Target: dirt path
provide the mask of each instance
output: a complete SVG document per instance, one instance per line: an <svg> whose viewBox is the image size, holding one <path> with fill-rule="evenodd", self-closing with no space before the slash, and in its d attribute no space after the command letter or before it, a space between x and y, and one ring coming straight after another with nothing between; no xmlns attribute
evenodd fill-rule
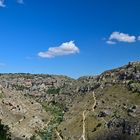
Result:
<svg viewBox="0 0 140 140"><path fill-rule="evenodd" d="M93 95L94 103L92 107L92 110L94 113L95 109L97 102L96 97L94 92L93 90Z"/></svg>
<svg viewBox="0 0 140 140"><path fill-rule="evenodd" d="M63 140L63 138L62 138L60 133L56 130L55 130L57 135L60 140Z"/></svg>
<svg viewBox="0 0 140 140"><path fill-rule="evenodd" d="M15 127L19 124L24 121L24 117L21 119L12 126L13 127Z"/></svg>
<svg viewBox="0 0 140 140"><path fill-rule="evenodd" d="M88 114L86 110L84 110L83 113L83 132L81 138L78 140L84 139L82 140L86 140L86 128L85 130L86 124L85 125L86 117L87 113Z"/></svg>
<svg viewBox="0 0 140 140"><path fill-rule="evenodd" d="M83 131L82 135L79 140L86 140L86 125L85 123L86 119L87 114L88 116L89 111L85 110L83 112ZM92 110L94 113L95 109L97 103L94 91L93 90L93 95L94 103L92 107Z"/></svg>

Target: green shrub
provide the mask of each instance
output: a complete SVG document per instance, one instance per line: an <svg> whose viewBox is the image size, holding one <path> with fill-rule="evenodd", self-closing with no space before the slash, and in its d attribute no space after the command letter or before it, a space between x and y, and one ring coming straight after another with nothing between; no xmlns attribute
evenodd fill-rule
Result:
<svg viewBox="0 0 140 140"><path fill-rule="evenodd" d="M34 135L29 139L32 140L36 140L36 136Z"/></svg>
<svg viewBox="0 0 140 140"><path fill-rule="evenodd" d="M0 140L11 140L8 126L6 126L2 124L1 123L0 121Z"/></svg>
<svg viewBox="0 0 140 140"><path fill-rule="evenodd" d="M47 91L48 94L58 94L60 92L60 88L49 88Z"/></svg>
<svg viewBox="0 0 140 140"><path fill-rule="evenodd" d="M129 86L132 91L135 92L140 92L140 83L131 83Z"/></svg>
<svg viewBox="0 0 140 140"><path fill-rule="evenodd" d="M12 85L14 89L15 88L17 90L21 91L25 90L29 90L30 88L23 85L15 84Z"/></svg>
<svg viewBox="0 0 140 140"><path fill-rule="evenodd" d="M4 97L3 92L4 91L0 91L0 98L3 98Z"/></svg>

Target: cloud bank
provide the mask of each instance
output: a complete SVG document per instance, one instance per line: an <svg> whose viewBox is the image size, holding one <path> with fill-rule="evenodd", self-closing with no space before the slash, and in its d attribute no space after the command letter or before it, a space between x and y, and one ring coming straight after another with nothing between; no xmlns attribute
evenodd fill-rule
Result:
<svg viewBox="0 0 140 140"><path fill-rule="evenodd" d="M39 56L43 58L53 58L57 56L61 56L66 55L76 54L80 52L79 48L75 45L74 41L69 41L71 42L62 43L60 46L56 47L51 47L47 50L49 51L41 52L39 52L38 55Z"/></svg>

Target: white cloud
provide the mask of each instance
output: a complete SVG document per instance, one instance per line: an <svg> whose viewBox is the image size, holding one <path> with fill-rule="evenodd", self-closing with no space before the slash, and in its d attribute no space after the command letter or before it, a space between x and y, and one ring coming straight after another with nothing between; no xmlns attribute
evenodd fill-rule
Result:
<svg viewBox="0 0 140 140"><path fill-rule="evenodd" d="M139 42L140 40L140 36L139 35L137 39L138 39Z"/></svg>
<svg viewBox="0 0 140 140"><path fill-rule="evenodd" d="M124 42L131 43L136 41L136 37L135 36L131 36L128 34L118 32L114 32L110 35L109 40L115 40L120 42Z"/></svg>
<svg viewBox="0 0 140 140"><path fill-rule="evenodd" d="M0 7L4 7L3 8L7 6L4 4L4 0L0 0Z"/></svg>
<svg viewBox="0 0 140 140"><path fill-rule="evenodd" d="M108 44L112 44L110 45L116 44L116 42L109 40L105 42Z"/></svg>
<svg viewBox="0 0 140 140"><path fill-rule="evenodd" d="M2 8L6 7L5 3L4 5L5 1L6 0L0 0L0 7L4 7ZM16 3L23 4L24 4L24 0L15 0L18 2Z"/></svg>
<svg viewBox="0 0 140 140"><path fill-rule="evenodd" d="M43 58L54 58L52 57L67 55L79 53L80 50L79 49L75 44L74 41L69 41L71 42L62 43L60 46L56 47L51 47L47 50L49 51L41 52L39 52L38 55L39 56Z"/></svg>

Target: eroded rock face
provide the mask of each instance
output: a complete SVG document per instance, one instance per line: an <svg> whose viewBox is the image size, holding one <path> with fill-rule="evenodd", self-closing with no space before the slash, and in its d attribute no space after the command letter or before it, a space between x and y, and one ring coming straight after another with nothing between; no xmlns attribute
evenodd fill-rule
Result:
<svg viewBox="0 0 140 140"><path fill-rule="evenodd" d="M28 98L24 97L21 93L4 90L3 93L3 97L4 98L0 99L0 117L3 124L8 125L9 128L13 139L15 139L15 135L17 138L18 139L30 139L31 136L36 132L41 130L45 128L47 123L47 119L49 121L50 116L45 112L40 104L33 100ZM45 120L46 120L46 122L42 121Z"/></svg>
<svg viewBox="0 0 140 140"><path fill-rule="evenodd" d="M139 136L138 136L140 132L140 125L139 121L133 121L135 120L131 121L133 120L129 121L125 119L127 118L121 118L117 119L111 120L107 123L108 129L109 129L111 133L109 134L107 134L107 138L105 139L109 139L114 140L114 139L119 140L124 140L122 139L126 140L124 139L132 140L139 139ZM115 131L115 135L114 133Z"/></svg>
<svg viewBox="0 0 140 140"><path fill-rule="evenodd" d="M132 122L125 119L126 118L122 119L124 118L120 118L118 119L110 120L107 124L107 125L109 129L114 128L112 129L119 128L122 132L122 133L130 135L138 134L140 131L140 123L136 121Z"/></svg>

